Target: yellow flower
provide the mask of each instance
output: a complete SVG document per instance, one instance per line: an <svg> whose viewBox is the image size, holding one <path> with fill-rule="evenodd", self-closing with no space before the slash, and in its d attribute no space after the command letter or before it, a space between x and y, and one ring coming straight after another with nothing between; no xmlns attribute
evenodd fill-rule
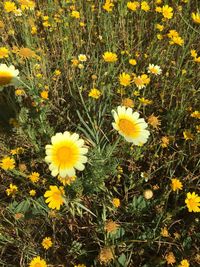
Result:
<svg viewBox="0 0 200 267"><path fill-rule="evenodd" d="M184 42L184 40L179 36L177 37L172 37L171 41L169 42L171 45L176 44L182 46L183 46Z"/></svg>
<svg viewBox="0 0 200 267"><path fill-rule="evenodd" d="M185 201L186 204L189 211L190 212L200 212L200 196L194 192L192 193L188 192L190 193L187 193L187 197Z"/></svg>
<svg viewBox="0 0 200 267"><path fill-rule="evenodd" d="M134 66L138 63L137 62L135 59L130 59L129 61L129 65L130 64Z"/></svg>
<svg viewBox="0 0 200 267"><path fill-rule="evenodd" d="M36 191L34 190L30 190L29 193L29 195L34 197L36 195Z"/></svg>
<svg viewBox="0 0 200 267"><path fill-rule="evenodd" d="M108 221L107 221L104 227L104 230L108 233L112 233L116 232L116 230L120 227L118 226L120 225L115 222L111 220L110 220Z"/></svg>
<svg viewBox="0 0 200 267"><path fill-rule="evenodd" d="M114 7L114 5L111 0L106 0L105 4L103 5L103 9L107 11L107 12L111 12L113 7Z"/></svg>
<svg viewBox="0 0 200 267"><path fill-rule="evenodd" d="M1 161L0 163L0 167L5 170L11 170L15 168L15 160L9 157L4 157Z"/></svg>
<svg viewBox="0 0 200 267"><path fill-rule="evenodd" d="M62 187L58 188L57 186L50 186L50 190L47 190L44 195L45 198L48 198L44 201L47 203L48 203L48 207L52 209L55 209L60 210L60 206L64 204L64 197L63 199L64 195L63 189Z"/></svg>
<svg viewBox="0 0 200 267"><path fill-rule="evenodd" d="M136 76L133 80L133 81L138 88L141 89L145 87L145 86L149 84L150 80L151 79L147 76L149 75L143 74L140 76Z"/></svg>
<svg viewBox="0 0 200 267"><path fill-rule="evenodd" d="M146 12L150 10L150 6L149 5L146 1L142 1L141 4L141 10L144 10Z"/></svg>
<svg viewBox="0 0 200 267"><path fill-rule="evenodd" d="M74 265L74 267L88 267L84 264L77 264L79 265Z"/></svg>
<svg viewBox="0 0 200 267"><path fill-rule="evenodd" d="M80 17L80 12L76 11L77 10L73 10L71 13L71 16L77 19L81 18Z"/></svg>
<svg viewBox="0 0 200 267"><path fill-rule="evenodd" d="M47 163L51 163L50 164L49 168L53 177L57 176L59 174L63 179L67 176L75 176L75 169L79 170L80 171L84 170L85 166L83 164L87 162L87 158L85 155L88 151L88 150L84 145L84 141L83 139L79 139L79 135L75 133L71 134L67 131L63 133L58 133L54 136L51 138L52 144L50 145L46 145L45 150L46 148L46 155L45 159Z"/></svg>
<svg viewBox="0 0 200 267"><path fill-rule="evenodd" d="M144 120L143 118L139 118L139 113L137 112L133 112L132 108L127 108L123 106L118 106L117 111L113 110L112 109L112 113L114 117L115 122L113 123L112 124L113 128L119 132L119 134L123 136L126 140L126 141L131 142L136 145L140 145L144 144L147 140L150 134L148 130L146 130L147 126L147 124Z"/></svg>
<svg viewBox="0 0 200 267"><path fill-rule="evenodd" d="M31 34L33 34L33 35L37 33L37 27L36 26L32 26L31 29Z"/></svg>
<svg viewBox="0 0 200 267"><path fill-rule="evenodd" d="M171 19L173 16L173 8L168 6L169 5L166 5L162 7L162 13L164 17L164 18L169 19Z"/></svg>
<svg viewBox="0 0 200 267"><path fill-rule="evenodd" d="M192 111L191 117L195 118L200 119L200 112L198 111L194 111L193 113Z"/></svg>
<svg viewBox="0 0 200 267"><path fill-rule="evenodd" d="M9 50L5 47L0 47L0 59L5 58L7 58L9 55Z"/></svg>
<svg viewBox="0 0 200 267"><path fill-rule="evenodd" d="M67 176L63 178L62 177L58 175L57 179L65 186L65 185L69 185L73 182L75 181L76 177L77 176L73 176L71 177Z"/></svg>
<svg viewBox="0 0 200 267"><path fill-rule="evenodd" d="M18 52L19 55L24 58L32 58L36 57L36 55L34 51L28 48L20 48Z"/></svg>
<svg viewBox="0 0 200 267"><path fill-rule="evenodd" d="M149 105L150 105L154 102L151 100L147 99L143 97L141 98L139 98L140 103L144 105L144 106Z"/></svg>
<svg viewBox="0 0 200 267"><path fill-rule="evenodd" d="M113 197L112 202L114 206L114 207L118 208L120 205L120 199L118 198L114 198Z"/></svg>
<svg viewBox="0 0 200 267"><path fill-rule="evenodd" d="M167 35L169 38L178 37L179 35L177 31L175 30L170 30L168 34Z"/></svg>
<svg viewBox="0 0 200 267"><path fill-rule="evenodd" d="M92 89L91 89L88 95L90 97L95 98L93 99L98 99L101 95L101 93L98 89L94 88Z"/></svg>
<svg viewBox="0 0 200 267"><path fill-rule="evenodd" d="M108 247L104 247L102 248L101 248L99 256L99 259L102 264L106 264L110 262L110 261L114 259L114 255L113 255L114 253L112 249L113 248Z"/></svg>
<svg viewBox="0 0 200 267"><path fill-rule="evenodd" d="M87 56L83 54L81 54L78 56L78 60L82 62L83 62L87 61Z"/></svg>
<svg viewBox="0 0 200 267"><path fill-rule="evenodd" d="M159 129L160 124L161 126L161 121L157 118L159 117L154 116L154 114L150 115L148 118L148 122L153 128L158 129Z"/></svg>
<svg viewBox="0 0 200 267"><path fill-rule="evenodd" d="M200 63L200 57L198 57L194 59L195 62Z"/></svg>
<svg viewBox="0 0 200 267"><path fill-rule="evenodd" d="M6 193L8 196L13 195L18 191L18 187L15 185L13 185L12 183L10 184L8 189L6 189Z"/></svg>
<svg viewBox="0 0 200 267"><path fill-rule="evenodd" d="M181 181L175 178L174 178L172 179L171 180L171 187L173 191L182 190L183 186L182 182L179 182Z"/></svg>
<svg viewBox="0 0 200 267"><path fill-rule="evenodd" d="M128 74L124 72L123 73L119 75L119 81L122 86L126 86L125 87L130 85L131 83L131 76Z"/></svg>
<svg viewBox="0 0 200 267"><path fill-rule="evenodd" d="M196 13L192 13L192 18L195 23L200 24L200 13L196 12L198 13L194 14Z"/></svg>
<svg viewBox="0 0 200 267"><path fill-rule="evenodd" d="M54 75L56 76L60 76L61 75L61 71L57 69L54 71Z"/></svg>
<svg viewBox="0 0 200 267"><path fill-rule="evenodd" d="M134 106L134 101L132 99L128 98L124 98L123 100L122 98L122 106L133 108Z"/></svg>
<svg viewBox="0 0 200 267"><path fill-rule="evenodd" d="M78 67L79 61L79 60L75 58L71 60L72 64L72 66L76 67L77 65Z"/></svg>
<svg viewBox="0 0 200 267"><path fill-rule="evenodd" d="M46 261L42 259L38 256L36 257L34 257L31 262L30 261L29 267L47 267Z"/></svg>
<svg viewBox="0 0 200 267"><path fill-rule="evenodd" d="M47 98L48 100L48 91L44 90L40 93L40 95L41 97L46 100Z"/></svg>
<svg viewBox="0 0 200 267"><path fill-rule="evenodd" d="M31 0L19 0L19 2L21 5L21 9L23 10L28 9L33 10L35 7L35 2Z"/></svg>
<svg viewBox="0 0 200 267"><path fill-rule="evenodd" d="M138 1L135 1L131 2L131 1L127 3L127 8L133 11L135 11L139 8L140 4Z"/></svg>
<svg viewBox="0 0 200 267"><path fill-rule="evenodd" d="M165 237L169 237L169 233L166 227L162 228L161 229L161 236Z"/></svg>
<svg viewBox="0 0 200 267"><path fill-rule="evenodd" d="M51 246L52 248L53 243L52 242L51 237L45 237L42 241L42 243L41 243L45 250L46 249L47 251Z"/></svg>
<svg viewBox="0 0 200 267"><path fill-rule="evenodd" d="M167 264L174 264L176 261L175 257L173 253L174 252L169 252L165 257L165 258L167 262Z"/></svg>
<svg viewBox="0 0 200 267"><path fill-rule="evenodd" d="M189 260L183 259L185 260L182 260L178 266L179 267L189 267L190 265L188 261Z"/></svg>
<svg viewBox="0 0 200 267"><path fill-rule="evenodd" d="M0 87L3 86L7 86L11 84L16 84L16 83L18 79L18 77L19 71L15 69L15 67L11 65L9 68L6 64L0 64Z"/></svg>
<svg viewBox="0 0 200 267"><path fill-rule="evenodd" d="M194 139L194 135L188 130L185 130L183 133L184 138L186 141L189 140L193 140Z"/></svg>
<svg viewBox="0 0 200 267"><path fill-rule="evenodd" d="M161 139L161 145L164 149L165 148L169 145L169 138L167 136L163 136Z"/></svg>
<svg viewBox="0 0 200 267"><path fill-rule="evenodd" d="M34 183L35 183L39 181L40 174L37 172L33 172L27 177Z"/></svg>
<svg viewBox="0 0 200 267"><path fill-rule="evenodd" d="M110 52L106 52L103 54L103 58L105 62L116 62L118 60L117 55L118 54Z"/></svg>
<svg viewBox="0 0 200 267"><path fill-rule="evenodd" d="M163 31L164 27L163 25L157 24L156 25L156 29L158 29L161 33Z"/></svg>
<svg viewBox="0 0 200 267"><path fill-rule="evenodd" d="M18 96L20 96L25 95L25 91L22 89L16 89L15 91L15 95Z"/></svg>
<svg viewBox="0 0 200 267"><path fill-rule="evenodd" d="M8 1L7 0L4 4L4 8L7 13L8 13L16 11L17 8L14 2Z"/></svg>

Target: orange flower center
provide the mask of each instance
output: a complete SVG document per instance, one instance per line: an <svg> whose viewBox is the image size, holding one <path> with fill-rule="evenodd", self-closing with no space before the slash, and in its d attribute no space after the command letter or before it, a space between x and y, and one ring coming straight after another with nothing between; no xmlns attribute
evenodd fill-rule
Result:
<svg viewBox="0 0 200 267"><path fill-rule="evenodd" d="M120 129L125 135L130 136L136 138L138 137L140 130L139 126L131 121L126 119L120 119L119 122L119 127Z"/></svg>
<svg viewBox="0 0 200 267"><path fill-rule="evenodd" d="M0 86L9 84L11 81L13 77L11 73L7 71L0 71Z"/></svg>

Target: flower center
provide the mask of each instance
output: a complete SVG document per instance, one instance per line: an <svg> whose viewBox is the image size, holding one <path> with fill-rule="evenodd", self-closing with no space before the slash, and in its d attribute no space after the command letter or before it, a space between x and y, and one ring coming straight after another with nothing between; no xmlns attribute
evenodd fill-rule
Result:
<svg viewBox="0 0 200 267"><path fill-rule="evenodd" d="M159 73L158 72L156 68L154 67L150 69L151 72L155 74Z"/></svg>
<svg viewBox="0 0 200 267"><path fill-rule="evenodd" d="M52 196L54 201L61 201L61 197L62 199L60 192L56 192L52 194L54 195Z"/></svg>
<svg viewBox="0 0 200 267"><path fill-rule="evenodd" d="M10 83L13 77L11 73L7 71L0 71L0 87L2 85L6 85Z"/></svg>
<svg viewBox="0 0 200 267"><path fill-rule="evenodd" d="M78 150L76 146L71 145L67 146L66 145L59 148L58 149L56 154L58 163L62 167L69 167L69 168L73 166L77 160L78 154Z"/></svg>
<svg viewBox="0 0 200 267"><path fill-rule="evenodd" d="M195 206L196 208L196 201L195 203L194 199L189 199L188 203L189 201L189 205L193 210Z"/></svg>
<svg viewBox="0 0 200 267"><path fill-rule="evenodd" d="M140 130L139 126L136 124L135 124L129 120L125 119L120 119L119 122L119 127L120 129L125 135L130 136L136 138L138 137Z"/></svg>

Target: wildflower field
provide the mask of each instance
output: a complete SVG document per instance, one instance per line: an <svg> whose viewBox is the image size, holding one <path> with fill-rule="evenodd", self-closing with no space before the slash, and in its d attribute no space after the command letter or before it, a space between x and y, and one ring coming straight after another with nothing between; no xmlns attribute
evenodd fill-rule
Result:
<svg viewBox="0 0 200 267"><path fill-rule="evenodd" d="M144 1L106 0L0 0L0 202L0 267L95 267L100 266L123 267L200 267L200 156L200 10L200 0L150 0Z"/></svg>

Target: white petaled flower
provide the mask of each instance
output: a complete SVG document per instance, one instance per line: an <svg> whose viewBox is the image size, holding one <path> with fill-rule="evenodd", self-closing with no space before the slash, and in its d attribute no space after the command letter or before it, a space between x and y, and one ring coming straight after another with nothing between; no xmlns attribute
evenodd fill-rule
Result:
<svg viewBox="0 0 200 267"><path fill-rule="evenodd" d="M148 73L151 73L155 75L160 75L162 72L161 68L160 67L160 66L152 64L149 64L148 68L146 69L148 69Z"/></svg>
<svg viewBox="0 0 200 267"><path fill-rule="evenodd" d="M75 133L71 134L67 131L63 133L58 133L54 136L51 139L51 145L46 145L45 150L46 148L46 154L45 161L50 164L49 166L52 176L57 176L58 174L63 178L67 177L65 176L71 176L69 177L75 176L75 169L79 170L80 171L84 170L85 166L83 164L87 162L87 158L85 155L88 151L88 150L84 145L84 140L79 138L79 135Z"/></svg>
<svg viewBox="0 0 200 267"><path fill-rule="evenodd" d="M18 78L19 80L18 74L19 76L19 71L12 65L8 67L6 64L0 64L0 87L3 86L1 87L7 86L13 84L17 84Z"/></svg>
<svg viewBox="0 0 200 267"><path fill-rule="evenodd" d="M138 145L140 146L144 144L147 140L150 134L150 132L146 129L148 125L143 118L139 118L139 113L137 112L133 112L132 108L127 108L123 106L118 106L117 109L117 113L115 110L111 110L115 121L112 125L114 129L118 131L118 133L124 137L128 142L132 142L134 145Z"/></svg>

